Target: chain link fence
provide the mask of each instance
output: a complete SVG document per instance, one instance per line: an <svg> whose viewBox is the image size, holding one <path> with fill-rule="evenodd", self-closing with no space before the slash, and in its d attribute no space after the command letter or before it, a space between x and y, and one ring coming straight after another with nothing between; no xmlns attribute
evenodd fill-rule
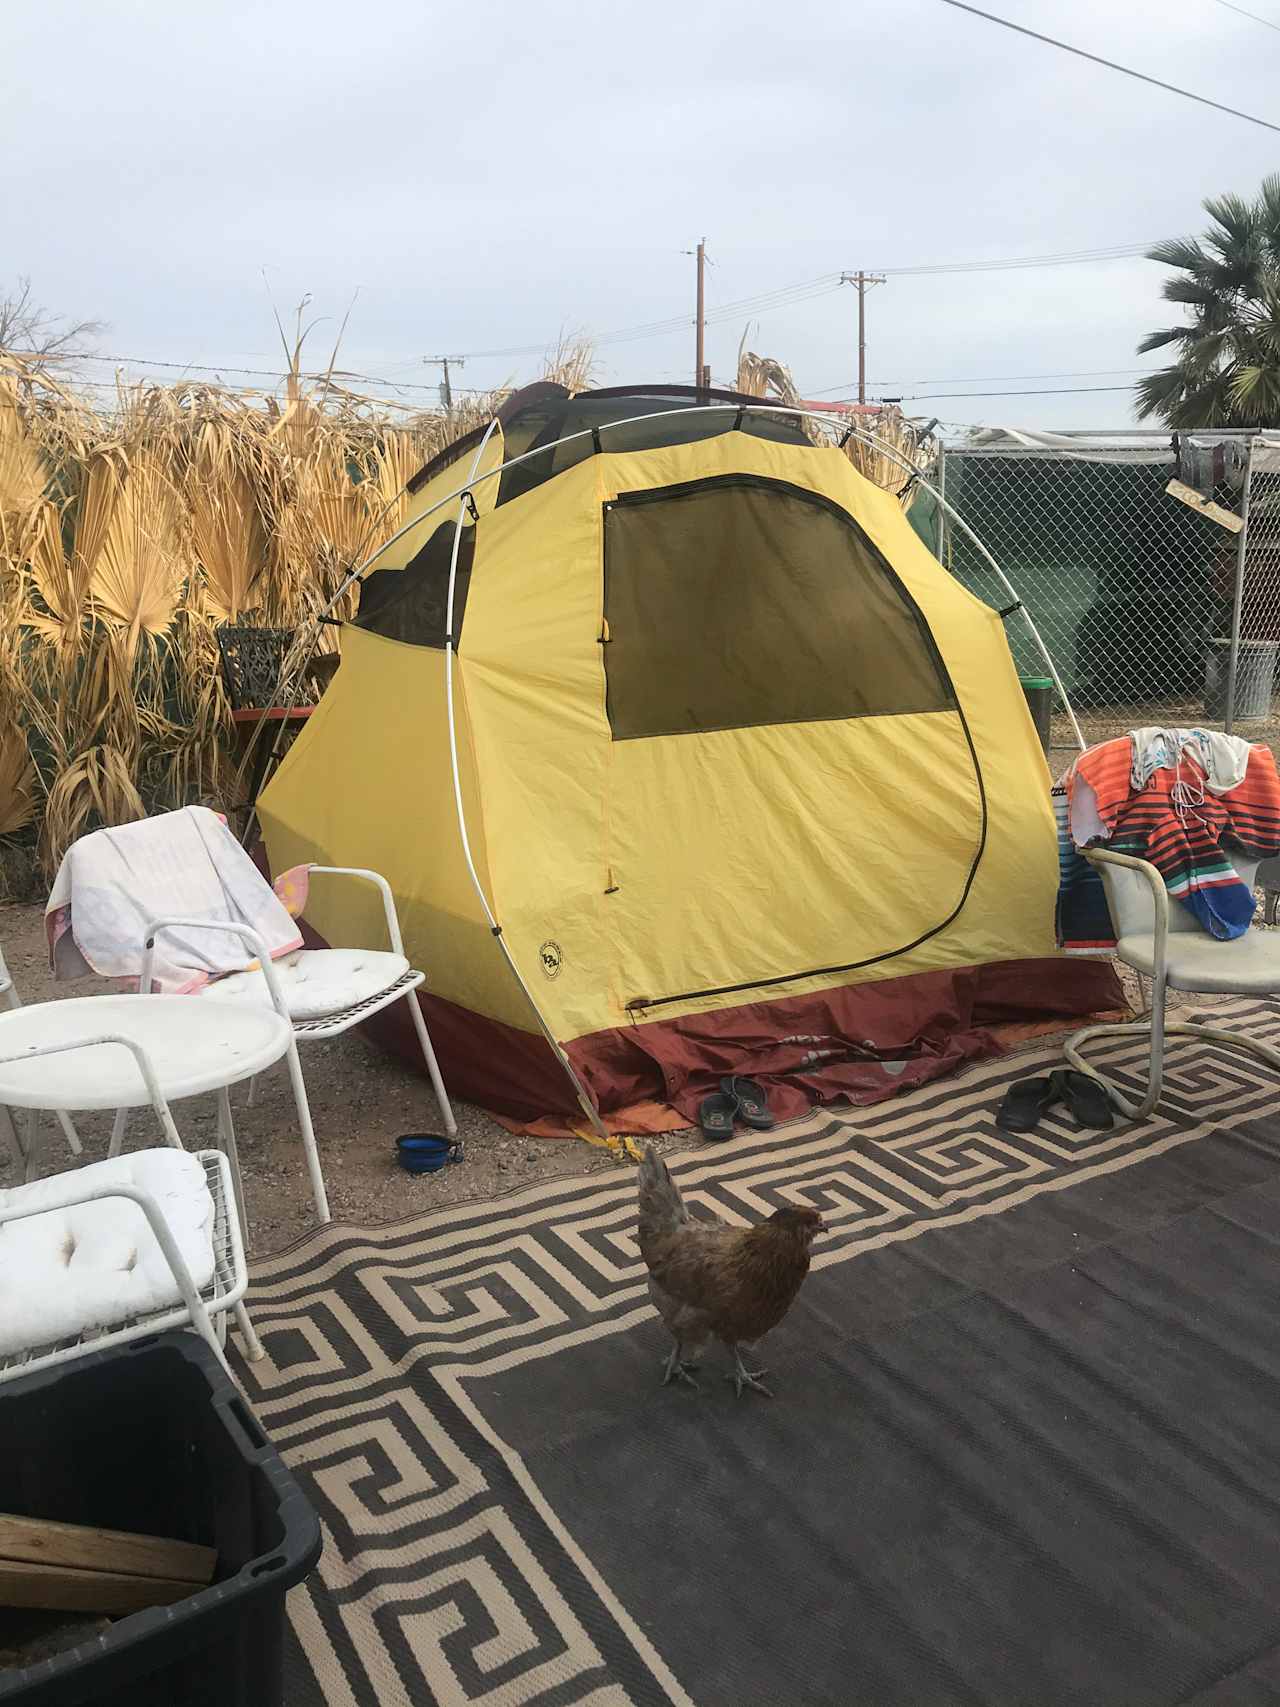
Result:
<svg viewBox="0 0 1280 1707"><path fill-rule="evenodd" d="M935 481L947 504L981 540L1010 584L1006 586L965 531L938 506L913 506L912 521L954 575L1003 614L1019 671L1030 679L1049 674L1036 635L1043 641L1085 742L1092 743L1146 724L1219 726L1280 748L1276 657L1280 635L1280 440L1222 434L1179 439L1163 434L1128 434L1043 445L994 434L941 449ZM1054 691L1050 757L1064 761L1078 741L1061 692Z"/></svg>

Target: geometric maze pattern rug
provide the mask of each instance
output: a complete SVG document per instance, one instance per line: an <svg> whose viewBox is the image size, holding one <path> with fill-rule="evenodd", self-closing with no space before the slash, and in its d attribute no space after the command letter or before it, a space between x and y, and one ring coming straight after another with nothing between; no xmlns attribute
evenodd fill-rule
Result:
<svg viewBox="0 0 1280 1707"><path fill-rule="evenodd" d="M1162 1109L1142 1127L1079 1133L1059 1110L1034 1135L1003 1135L991 1117L1008 1082L1061 1060L1057 1041L865 1111L820 1111L786 1129L684 1154L673 1166L685 1196L731 1221L752 1222L784 1203L816 1205L828 1223L806 1288L767 1348L776 1399L734 1396L708 1357L698 1393L658 1385L666 1340L648 1304L634 1236L634 1172L597 1174L368 1230L332 1225L256 1268L251 1299L267 1358L240 1371L256 1410L320 1512L326 1547L312 1579L291 1593L286 1698L291 1707L534 1707L996 1704L1239 1707L1280 1700L1280 1121L1276 1085L1260 1062L1228 1050L1175 1040ZM1214 1011L1280 1044L1280 1019L1271 1004L1237 1002Z"/></svg>

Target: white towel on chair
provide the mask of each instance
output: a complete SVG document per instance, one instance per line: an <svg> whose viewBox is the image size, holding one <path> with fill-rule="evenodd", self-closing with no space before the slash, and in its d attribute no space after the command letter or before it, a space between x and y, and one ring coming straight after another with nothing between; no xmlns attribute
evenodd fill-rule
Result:
<svg viewBox="0 0 1280 1707"><path fill-rule="evenodd" d="M272 959L303 946L297 926L271 887L217 814L204 807L189 808L89 834L75 843L63 859L45 910L52 968L57 979L93 973L136 983L140 976L146 928L151 921L167 916L227 921L250 926L262 938ZM169 993L188 993L213 978L257 963L239 936L193 928L165 931L156 944L154 988Z"/></svg>

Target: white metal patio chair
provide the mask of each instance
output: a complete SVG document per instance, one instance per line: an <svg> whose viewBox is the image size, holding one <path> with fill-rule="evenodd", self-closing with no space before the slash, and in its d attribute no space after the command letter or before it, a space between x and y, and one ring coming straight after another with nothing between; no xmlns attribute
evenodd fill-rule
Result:
<svg viewBox="0 0 1280 1707"><path fill-rule="evenodd" d="M1203 994L1280 995L1280 938L1253 928L1234 940L1222 941L1209 936L1181 904L1173 906L1159 871L1150 862L1102 848L1083 850L1101 875L1116 936L1116 957L1151 981L1150 1007L1133 1022L1088 1026L1069 1037L1064 1050L1070 1063L1102 1084L1120 1111L1142 1120L1154 1110L1162 1091L1166 1037L1171 1035L1194 1036L1246 1049L1280 1071L1280 1050L1246 1034L1210 1025L1166 1020L1167 989ZM1150 1049L1148 1083L1144 1095L1136 1102L1082 1055L1083 1047L1094 1039L1129 1035L1149 1038ZM1252 889L1259 862L1240 859L1234 863L1238 877Z"/></svg>
<svg viewBox="0 0 1280 1707"><path fill-rule="evenodd" d="M156 939L163 932L190 928L230 930L239 936L259 962L252 970L230 974L202 987L194 1001L242 1001L272 1005L289 1020L296 1038L287 1058L317 1212L322 1223L331 1218L296 1042L319 1041L339 1035L399 1000L406 1001L447 1135L456 1136L457 1127L416 992L425 981L423 972L413 969L405 955L391 886L381 875L367 869L309 866L310 875L346 877L371 883L380 891L390 950L300 949L271 961L260 936L237 922L165 917L148 923L140 988L149 992ZM219 1096L220 1137L231 1153L238 1196L240 1187L229 1098L224 1090ZM118 1116L112 1153L119 1150L125 1122Z"/></svg>
<svg viewBox="0 0 1280 1707"><path fill-rule="evenodd" d="M6 1306L0 1328L0 1383L107 1347L179 1325L200 1333L230 1373L223 1345L226 1312L234 1312L251 1362L264 1355L243 1303L248 1280L242 1237L235 1210L229 1161L220 1151L178 1152L198 1166L179 1181L192 1213L211 1222L211 1249L201 1269L181 1229L176 1233L156 1192L139 1181L164 1185L171 1202L178 1183L162 1165L176 1153L168 1149L138 1152L0 1192L0 1229L14 1229L0 1244L0 1276L5 1278ZM135 1203L171 1282L166 1291L156 1284L158 1265L137 1217L121 1219L119 1204ZM149 1270L150 1287L134 1286L135 1302L119 1278ZM15 1224L32 1222L31 1234L23 1241Z"/></svg>
<svg viewBox="0 0 1280 1707"><path fill-rule="evenodd" d="M13 1010L22 1005L3 955L4 950L0 949L0 998L8 1009ZM69 1115L60 1110L56 1117L73 1155L82 1154L82 1146L76 1129ZM32 1109L27 1116L27 1131L20 1147L28 1154L34 1149L39 1113ZM15 1133L14 1141L16 1146L17 1142Z"/></svg>
<svg viewBox="0 0 1280 1707"><path fill-rule="evenodd" d="M0 1381L122 1341L175 1326L189 1326L206 1339L230 1374L223 1349L227 1311L234 1314L250 1362L264 1355L244 1302L248 1276L234 1181L234 1157L214 1151L186 1153L150 1056L136 1040L110 1031L28 1046L0 1058L6 1095L29 1095L45 1061L56 1072L58 1056L97 1061L103 1045L129 1052L166 1140L166 1148L139 1152L0 1190L0 1226L43 1216L57 1218L31 1239L12 1234L0 1244ZM122 1226L106 1205L111 1199L135 1202L159 1251L151 1253L139 1224ZM162 1297L152 1255L158 1255L173 1284ZM17 1157L22 1155L5 1106L0 1108Z"/></svg>

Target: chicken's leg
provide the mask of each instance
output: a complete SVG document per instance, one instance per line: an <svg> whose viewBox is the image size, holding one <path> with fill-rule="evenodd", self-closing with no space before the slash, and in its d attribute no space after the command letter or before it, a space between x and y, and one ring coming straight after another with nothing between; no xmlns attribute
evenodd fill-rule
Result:
<svg viewBox="0 0 1280 1707"><path fill-rule="evenodd" d="M740 1348L733 1346L734 1370L726 1374L725 1379L734 1383L737 1396L741 1397L744 1388L749 1388L767 1397L773 1397L771 1390L766 1386L761 1378L767 1371L763 1369L757 1370L748 1369L743 1361Z"/></svg>
<svg viewBox="0 0 1280 1707"><path fill-rule="evenodd" d="M678 1341L673 1344L672 1350L664 1366L663 1385L668 1385L674 1379L678 1379L699 1391L698 1384L689 1371L695 1365L686 1365L681 1358L682 1346Z"/></svg>

